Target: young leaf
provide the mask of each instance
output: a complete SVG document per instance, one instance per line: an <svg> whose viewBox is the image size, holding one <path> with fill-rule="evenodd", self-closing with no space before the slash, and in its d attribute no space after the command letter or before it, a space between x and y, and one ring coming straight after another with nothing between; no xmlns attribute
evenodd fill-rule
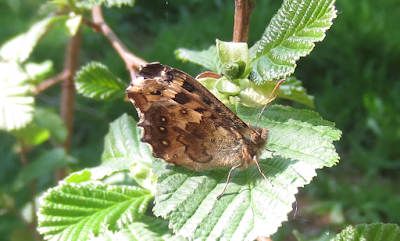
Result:
<svg viewBox="0 0 400 241"><path fill-rule="evenodd" d="M262 37L250 50L250 58L253 62L251 66L251 78L254 82L259 83L275 79L281 79L293 73L296 66L296 62L300 57L308 55L314 47L316 42L324 40L325 32L332 26L332 21L336 16L336 10L333 4L336 0L304 0L300 1L290 0L285 0L278 12L271 20Z"/></svg>
<svg viewBox="0 0 400 241"><path fill-rule="evenodd" d="M28 77L25 72L22 71L17 64L9 63L0 63L0 129L11 131L10 130L19 129L27 125L33 119L34 103L34 99L30 92L30 87L27 83Z"/></svg>
<svg viewBox="0 0 400 241"><path fill-rule="evenodd" d="M267 149L260 158L260 164L263 171L273 184L263 179L256 166L252 166L247 169L234 171L229 184L222 198L218 200L217 196L221 193L225 185L229 169L216 169L197 172L178 166L173 166L160 161L154 161L153 166L154 172L158 177L157 193L155 202L154 213L158 216L170 219L170 225L176 234L193 239L222 239L253 240L258 236L269 236L274 233L283 221L287 220L287 215L291 210L298 188L310 182L316 174L315 169L333 166L339 159L332 142L339 139L341 132L333 127L333 123L324 120L315 112L274 105L269 106L259 121L259 127L269 127L269 136ZM238 106L236 110L242 120L256 122L260 109Z"/></svg>
<svg viewBox="0 0 400 241"><path fill-rule="evenodd" d="M0 49L0 56L4 59L10 62L22 62L26 60L29 56L36 45L38 41L46 32L48 27L52 24L57 21L63 20L69 18L65 16L52 16L54 17L49 17L42 20L32 25L28 31L15 37L4 44Z"/></svg>
<svg viewBox="0 0 400 241"><path fill-rule="evenodd" d="M217 39L216 41L216 45L219 58L222 65L222 73L230 79L236 79L247 76L249 69L249 51L247 43L237 42L229 42L221 41Z"/></svg>
<svg viewBox="0 0 400 241"><path fill-rule="evenodd" d="M222 66L218 56L216 46L210 46L207 50L199 51L195 51L182 48L176 50L175 52L176 58L181 60L184 61L189 61L204 67L209 70L214 72L217 73L221 74L222 70Z"/></svg>
<svg viewBox="0 0 400 241"><path fill-rule="evenodd" d="M114 75L106 66L98 62L91 62L78 71L76 77L76 86L77 92L88 98L93 98L99 100L108 100L123 99L125 96L126 83L125 83Z"/></svg>
<svg viewBox="0 0 400 241"><path fill-rule="evenodd" d="M348 227L335 237L332 241L395 241L400 240L400 229L398 225L394 224L373 223L375 224L361 224L354 227L350 226Z"/></svg>
<svg viewBox="0 0 400 241"><path fill-rule="evenodd" d="M38 213L38 231L45 235L45 239L64 240L86 240L93 236L97 236L107 230L116 230L121 229L124 225L129 224L139 219L143 215L147 208L149 202L153 197L149 192L138 187L126 186L105 185L99 182L91 182L75 184L69 184L61 181L60 185L47 191L41 199L41 206Z"/></svg>

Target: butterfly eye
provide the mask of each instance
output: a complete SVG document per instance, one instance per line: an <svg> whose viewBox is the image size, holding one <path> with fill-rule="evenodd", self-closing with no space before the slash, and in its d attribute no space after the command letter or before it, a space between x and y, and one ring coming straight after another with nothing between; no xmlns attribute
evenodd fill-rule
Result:
<svg viewBox="0 0 400 241"><path fill-rule="evenodd" d="M161 95L161 92L157 90L158 91L154 91L149 94L153 95Z"/></svg>

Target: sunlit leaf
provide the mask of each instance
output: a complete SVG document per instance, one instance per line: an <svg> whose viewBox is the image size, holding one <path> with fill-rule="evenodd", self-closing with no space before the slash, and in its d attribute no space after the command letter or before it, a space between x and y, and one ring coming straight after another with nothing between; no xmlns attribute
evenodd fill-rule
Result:
<svg viewBox="0 0 400 241"><path fill-rule="evenodd" d="M91 62L78 71L75 79L77 92L81 94L86 97L101 100L111 100L120 99L122 100L125 96L125 90L128 85L118 78L109 70L107 66L97 62Z"/></svg>
<svg viewBox="0 0 400 241"><path fill-rule="evenodd" d="M100 166L92 168L87 168L81 171L72 174L65 180L68 182L78 182L92 180L100 180L117 172L126 171L130 170L133 177L141 186L149 190L153 190L155 185L155 177L150 171L152 159L150 158L151 153L148 147L140 141L141 135L141 131L136 128L136 123L133 118L125 114L110 124L110 129L105 138L104 145L105 147L102 156L102 163Z"/></svg>
<svg viewBox="0 0 400 241"><path fill-rule="evenodd" d="M309 183L316 174L316 169L335 165L338 161L339 157L332 142L339 139L341 132L333 127L333 123L323 120L317 113L307 110L298 110L288 107L274 105L268 106L257 125L269 128L269 136L266 150L260 158L260 166L273 185L264 179L255 166L233 172L230 182L222 198L218 200L217 196L221 193L225 185L229 169L216 169L197 172L178 166L173 166L157 160L153 164L155 173L158 177L155 214L170 219L170 225L177 234L194 239L222 239L253 240L258 236L268 236L276 232L277 228L287 219L287 215L292 209L292 205L299 188ZM238 106L235 110L243 121L256 122L260 109Z"/></svg>
<svg viewBox="0 0 400 241"><path fill-rule="evenodd" d="M294 72L296 66L296 62L299 58L307 55L311 52L315 45L314 43L323 40L326 32L332 24L332 20L336 17L336 10L333 4L336 0L306 0L302 1L290 0L285 0L278 12L271 20L262 37L250 50L250 59L253 60L250 78L257 83L261 83L271 80L284 78Z"/></svg>
<svg viewBox="0 0 400 241"><path fill-rule="evenodd" d="M37 44L39 40L46 32L48 27L55 22L66 19L66 16L53 16L44 19L32 25L28 31L19 35L8 41L3 45L1 46L0 51L0 56L4 59L10 62L22 62L26 60L30 55L33 49Z"/></svg>
<svg viewBox="0 0 400 241"><path fill-rule="evenodd" d="M30 87L27 83L28 77L26 73L20 69L17 64L7 63L0 63L0 129L7 130L13 130L21 128L27 125L33 119L34 103L34 99L31 94Z"/></svg>
<svg viewBox="0 0 400 241"><path fill-rule="evenodd" d="M133 7L135 2L135 0L88 0L84 1L80 1L76 2L76 6L87 10L91 10L92 9L94 5L101 5L109 8L112 7L118 7L120 8L125 5L131 7Z"/></svg>
<svg viewBox="0 0 400 241"><path fill-rule="evenodd" d="M153 196L149 192L138 187L105 185L99 182L91 182L75 184L71 183L60 182L60 185L47 191L41 199L41 206L38 215L38 231L45 236L45 239L58 240L86 240L90 237L97 236L107 230L119 230L125 225L132 223L140 219L146 210L149 203Z"/></svg>

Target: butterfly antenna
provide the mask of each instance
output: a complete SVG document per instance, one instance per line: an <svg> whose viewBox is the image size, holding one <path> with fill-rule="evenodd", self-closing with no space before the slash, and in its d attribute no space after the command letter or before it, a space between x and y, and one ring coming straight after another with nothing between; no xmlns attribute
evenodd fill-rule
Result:
<svg viewBox="0 0 400 241"><path fill-rule="evenodd" d="M260 113L257 119L256 124L257 125L259 120L260 120L261 117L267 106L278 97L279 93L275 96L274 95L274 94L283 81L285 81L285 79L281 79L276 85L270 95L268 99L266 104L263 107L263 108Z"/></svg>

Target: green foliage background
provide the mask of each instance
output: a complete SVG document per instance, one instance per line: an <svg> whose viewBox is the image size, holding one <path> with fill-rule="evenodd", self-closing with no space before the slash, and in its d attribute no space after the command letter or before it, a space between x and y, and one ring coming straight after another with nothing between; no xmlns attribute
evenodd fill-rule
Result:
<svg viewBox="0 0 400 241"><path fill-rule="evenodd" d="M319 236L325 231L336 233L348 224L378 222L388 222L400 224L400 198L399 191L400 149L400 102L398 97L400 92L400 76L398 66L400 62L400 30L397 25L400 8L397 0L376 1L372 0L337 0L338 16L324 41L317 44L311 55L299 61L295 76L302 81L309 94L315 96L316 111L325 119L335 122L337 127L344 133L337 147L341 160L340 165L326 170L320 170L316 179L300 192L296 205L297 213L292 215L290 222L275 235L274 240L284 239L293 228L299 229L304 236L310 235L315 227ZM202 71L200 67L175 60L174 51L179 48L203 50L214 44L215 38L227 41L232 39L233 15L233 1L182 1L152 1L138 0L134 8L104 9L104 14L108 23L127 46L136 54L149 62L157 61L195 75ZM96 165L103 149L103 139L108 130L109 123L123 113L136 114L130 103L120 102L100 102L77 95L75 127L72 155L81 161L73 166L77 171L83 167ZM30 23L38 17L37 8L43 1L36 0L22 1L0 1L0 43L27 29ZM129 76L122 61L104 37L85 27L81 63L94 60L104 63L128 85ZM49 59L53 59L54 71L49 77L62 70L65 45L68 40L65 34L56 34L65 30L57 29L46 36L35 50L30 60L39 62ZM0 131L0 186L8 186L20 168L19 159L12 151L14 139L8 134ZM259 0L253 14L249 38L249 46L259 39L269 20L279 7L282 2ZM60 86L55 86L37 97L38 106L53 107L58 112ZM0 217L0 236L8 235L7 228L23 225L11 215ZM39 189L45 190L53 185L52 176L41 178ZM22 189L18 194L20 198L18 205L23 205L28 199L28 189ZM30 155L41 153L39 148ZM321 224L325 217L329 222Z"/></svg>

